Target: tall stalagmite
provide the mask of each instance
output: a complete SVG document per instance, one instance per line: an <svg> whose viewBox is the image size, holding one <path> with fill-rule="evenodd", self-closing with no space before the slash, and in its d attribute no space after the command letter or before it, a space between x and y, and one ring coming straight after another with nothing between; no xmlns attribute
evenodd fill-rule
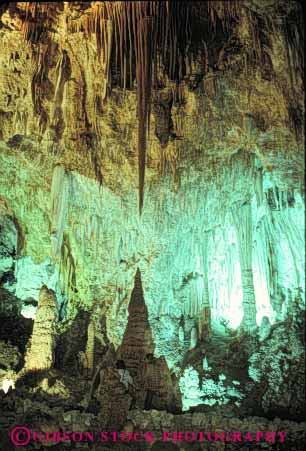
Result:
<svg viewBox="0 0 306 451"><path fill-rule="evenodd" d="M134 285L128 309L129 313L128 321L121 345L119 349L119 354L133 374L137 374L140 367L145 359L146 354L150 353L154 353L154 346L151 329L148 319L148 311L145 303L140 272L139 268L137 268Z"/></svg>
<svg viewBox="0 0 306 451"><path fill-rule="evenodd" d="M37 371L50 369L53 365L54 361L55 339L55 324L57 317L57 310L56 299L54 291L49 289L46 286L42 286L39 296L39 301L31 338L29 347L25 359L25 371Z"/></svg>
<svg viewBox="0 0 306 451"><path fill-rule="evenodd" d="M89 377L92 373L94 368L95 358L95 324L93 320L91 320L88 325L87 332L87 340L85 356L86 354L86 363Z"/></svg>

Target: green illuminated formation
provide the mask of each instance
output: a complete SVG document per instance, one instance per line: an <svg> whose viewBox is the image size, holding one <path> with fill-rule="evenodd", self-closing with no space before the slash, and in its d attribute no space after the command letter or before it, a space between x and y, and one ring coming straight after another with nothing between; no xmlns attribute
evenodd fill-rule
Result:
<svg viewBox="0 0 306 451"><path fill-rule="evenodd" d="M5 430L16 424L36 424L32 412L45 412L60 430L94 430L98 427L138 430L144 424L188 430L225 420L222 429L257 425L254 416L271 431L281 427L274 418L285 422L298 444L277 449L303 449L299 432L304 412L304 341L305 309L304 88L303 17L299 3L282 0L245 0L241 1L53 2L11 2L0 5L0 402L4 403ZM236 448L227 443L226 451Z"/></svg>

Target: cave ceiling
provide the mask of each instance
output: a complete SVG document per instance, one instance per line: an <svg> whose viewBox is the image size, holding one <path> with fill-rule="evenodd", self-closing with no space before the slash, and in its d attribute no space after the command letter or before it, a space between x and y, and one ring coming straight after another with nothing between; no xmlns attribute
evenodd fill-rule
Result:
<svg viewBox="0 0 306 451"><path fill-rule="evenodd" d="M10 152L18 151L32 164L38 160L45 162L47 174L56 163L104 183L119 194L125 187L145 183L138 179L137 160L147 147L146 166L148 180L156 179L166 171L178 176L186 168L194 167L207 174L214 174L214 168L240 149L256 153L267 166L278 165L285 154L292 153L293 158L302 139L303 99L300 95L303 73L302 31L301 17L298 2L254 1L240 2L134 2L120 2L4 3L1 7L1 35L2 47L0 112L1 116L1 137ZM137 74L137 65L146 52L136 60L137 46L145 48L145 43L138 42L137 33L142 22L151 24L146 33L156 41L147 52L152 61L147 65L152 73ZM139 136L137 116L142 125L146 120L151 109L147 146ZM135 98L141 97L144 88L142 106L137 105ZM171 23L169 37L166 31L166 19ZM124 177L118 177L118 167Z"/></svg>

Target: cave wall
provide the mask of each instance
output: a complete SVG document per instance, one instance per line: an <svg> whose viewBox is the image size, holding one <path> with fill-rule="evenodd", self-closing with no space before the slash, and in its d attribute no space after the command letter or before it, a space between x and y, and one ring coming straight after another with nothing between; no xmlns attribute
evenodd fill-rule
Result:
<svg viewBox="0 0 306 451"><path fill-rule="evenodd" d="M213 320L230 319L230 326L237 327L242 320L242 288L238 236L233 217L247 197L250 206L253 249L251 257L256 301L257 322L259 326L263 316L268 316L271 321L283 319L287 313L289 299L304 288L303 256L303 202L300 189L280 185L275 175L264 171L258 159L251 155L253 170L242 176L244 165L249 164L249 155L233 156L234 165L229 168L220 168L218 184L214 178L209 181L201 179L195 172L181 182L180 192L175 192L172 187L173 179L168 175L160 185L152 183L148 188L148 199L140 221L137 212L137 194L135 190L123 199L104 186L72 171L66 171L67 187L59 187L59 196L66 196L58 211L52 211L50 191L41 191L42 201L24 217L34 231L29 234L31 246L35 247L36 255L31 254L31 247L16 261L14 293L22 300L32 298L37 300L40 287L44 283L57 290L59 303L66 299L67 315L75 315L78 307L88 308L98 299L109 313L109 329L120 342L136 266L140 266L151 320L159 329L164 320L165 330L155 334L163 351L170 337L168 318L173 320L173 342L177 343L177 324L182 316L197 318L205 301L205 283L207 284ZM39 244L43 237L34 233L39 221L39 209L45 207L50 215L39 227L42 232L55 227L40 249ZM56 256L52 239L61 241ZM207 264L207 281L203 280ZM186 334L190 333L192 325L191 321ZM18 189L23 192L21 183Z"/></svg>

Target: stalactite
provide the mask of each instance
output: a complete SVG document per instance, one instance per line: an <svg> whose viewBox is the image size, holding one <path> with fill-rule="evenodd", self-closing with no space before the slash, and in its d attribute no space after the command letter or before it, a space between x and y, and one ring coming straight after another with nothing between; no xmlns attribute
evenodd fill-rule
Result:
<svg viewBox="0 0 306 451"><path fill-rule="evenodd" d="M68 54L66 50L63 50L60 57L56 67L56 83L54 99L55 105L57 107L61 105L63 98L63 92L64 84L69 78L71 74L71 65L70 60Z"/></svg>
<svg viewBox="0 0 306 451"><path fill-rule="evenodd" d="M58 5L48 2L25 2L25 17L22 23L21 31L22 31L25 40L35 43L39 41L41 35L45 30L49 31L51 29L57 14L58 9Z"/></svg>
<svg viewBox="0 0 306 451"><path fill-rule="evenodd" d="M150 36L152 32L152 19L147 17L142 17L139 22L140 28L140 32L138 32L138 46L136 54L137 91L137 109L139 125L138 128L138 147L139 169L139 212L142 213L144 190L146 157L147 133L149 126L150 106L152 75L152 45Z"/></svg>
<svg viewBox="0 0 306 451"><path fill-rule="evenodd" d="M59 265L59 276L60 278L62 291L65 295L68 301L72 299L75 293L76 288L76 271L75 262L72 254L70 245L69 240L67 235L64 235L62 243L61 250ZM86 239L84 239L84 243L86 243Z"/></svg>
<svg viewBox="0 0 306 451"><path fill-rule="evenodd" d="M64 90L65 83L68 81L71 75L71 65L69 57L67 51L63 50L60 58L56 67L56 84L54 98L54 103L50 126L55 132L55 140L58 141L61 137L63 133L65 125L63 118L62 106Z"/></svg>
<svg viewBox="0 0 306 451"><path fill-rule="evenodd" d="M276 246L275 236L271 229L271 216L268 211L267 213L262 219L255 232L255 241L256 245L255 249L257 256L259 270L265 281L269 295L271 304L274 310L279 314L278 307L274 305L272 300L277 296L278 272L277 269L275 250Z"/></svg>
<svg viewBox="0 0 306 451"><path fill-rule="evenodd" d="M232 217L236 229L239 249L242 282L243 294L243 316L242 327L249 331L256 327L256 306L252 266L252 251L253 243L252 226L253 228L252 219L252 212L250 203L246 201L243 205L232 207Z"/></svg>
<svg viewBox="0 0 306 451"><path fill-rule="evenodd" d="M51 257L55 260L57 260L61 253L62 244L63 240L63 236L68 209L69 202L70 188L71 181L70 180L70 175L63 166L58 165L54 167L51 189Z"/></svg>

